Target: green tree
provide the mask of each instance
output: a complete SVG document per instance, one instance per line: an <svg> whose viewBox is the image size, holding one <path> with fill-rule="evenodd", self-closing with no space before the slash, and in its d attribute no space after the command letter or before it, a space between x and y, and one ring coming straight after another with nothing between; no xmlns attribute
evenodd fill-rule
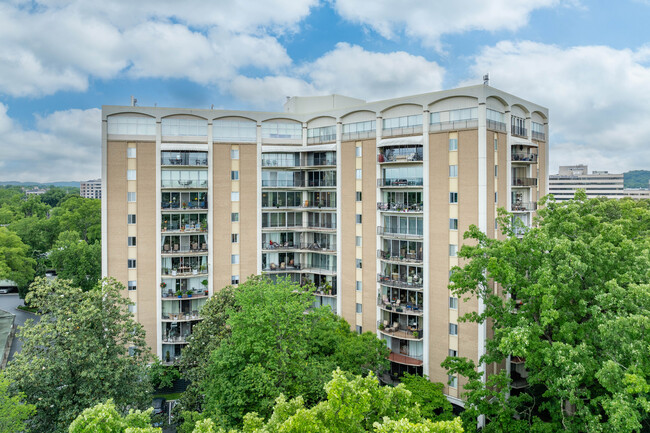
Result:
<svg viewBox="0 0 650 433"><path fill-rule="evenodd" d="M19 235L22 241L30 247L30 254L32 257L36 255L45 253L51 249L59 234L58 220L33 216L15 220L10 224L9 229Z"/></svg>
<svg viewBox="0 0 650 433"><path fill-rule="evenodd" d="M55 187L50 187L45 193L41 195L41 201L51 207L55 207L59 206L61 202L65 201L68 197L68 193L65 188Z"/></svg>
<svg viewBox="0 0 650 433"><path fill-rule="evenodd" d="M490 323L495 334L487 343L483 363L503 363L510 354L525 363L515 368L518 382L527 381L528 388L508 395L510 379L505 371L489 377L485 384L471 361L460 358L448 358L442 365L467 377L465 423L467 430L473 429L475 416L485 413L488 423L484 432L517 431L620 432L648 431L650 427L650 358L648 354L650 337L650 201L587 199L584 192L578 192L574 200L564 203L543 200L537 227L529 230L518 240L507 215L503 214L499 224L509 237L503 240L490 239L473 226L464 236L477 242L474 246L463 246L459 255L468 263L453 272L451 288L458 296L482 298L485 305L485 312L466 315L465 320Z"/></svg>
<svg viewBox="0 0 650 433"><path fill-rule="evenodd" d="M122 416L118 411L115 404L111 398L105 403L100 403L92 407L85 409L70 425L68 432L71 433L161 433L163 430L151 426L151 418L152 408L145 411L135 410L130 410L126 416Z"/></svg>
<svg viewBox="0 0 650 433"><path fill-rule="evenodd" d="M42 202L39 196L31 195L26 198L20 203L19 210L23 217L30 217L34 216L39 217L45 217L50 209L50 206Z"/></svg>
<svg viewBox="0 0 650 433"><path fill-rule="evenodd" d="M402 377L401 382L408 391L412 392L412 400L418 403L423 417L427 419L436 421L441 420L449 420L453 418L452 406L443 393L444 384L431 382L426 376L412 375L407 373Z"/></svg>
<svg viewBox="0 0 650 433"><path fill-rule="evenodd" d="M68 279L72 281L72 285L80 287L84 290L88 290L95 286L101 275L101 246L99 241L89 244L85 241L81 239L79 233L75 231L66 231L59 234L58 238L51 251L49 257L52 265L56 270L59 278Z"/></svg>
<svg viewBox="0 0 650 433"><path fill-rule="evenodd" d="M42 315L38 324L29 319L22 328L19 337L23 343L23 348L9 365L7 371L19 392L23 392L28 403L36 405L36 414L30 421L30 432L63 432L82 411L108 398L112 398L119 409L143 407L148 403L150 386L147 376L147 365L152 358L146 345L144 329L134 319L128 308L131 303L120 294L125 288L113 279L103 279L97 288L86 292L71 285L69 281L60 279L49 281L43 278L36 278L25 300L42 311Z"/></svg>
<svg viewBox="0 0 650 433"><path fill-rule="evenodd" d="M402 385L395 387L381 386L372 371L365 377L359 375L353 376L338 369L332 373L332 379L325 385L326 399L310 408L306 408L304 399L299 396L288 401L283 394L276 399L272 414L266 423L257 413L249 413L244 418L242 433L291 433L314 432L343 433L363 433L367 432L400 433L420 432L435 433L463 433L460 419L434 422L423 418L418 405L412 398L411 392ZM194 433L202 433L223 431L216 428L214 423L210 418L197 422Z"/></svg>
<svg viewBox="0 0 650 433"><path fill-rule="evenodd" d="M81 239L91 244L101 240L101 200L95 200L87 199L77 196L71 195L57 208L53 211L54 216L59 222L61 231L75 231L79 232Z"/></svg>
<svg viewBox="0 0 650 433"><path fill-rule="evenodd" d="M0 371L0 432L7 433L19 433L25 431L25 422L34 412L35 408L33 405L24 403L24 394L18 393L12 396L9 389L11 381Z"/></svg>
<svg viewBox="0 0 650 433"><path fill-rule="evenodd" d="M149 367L148 373L151 384L154 389L167 388L171 388L176 380L181 377L179 370L176 366L161 364L163 363L157 358Z"/></svg>
<svg viewBox="0 0 650 433"><path fill-rule="evenodd" d="M0 279L13 280L18 286L22 294L27 286L32 280L34 276L34 268L36 261L28 256L29 248L21 240L17 235L5 227L0 227Z"/></svg>
<svg viewBox="0 0 650 433"><path fill-rule="evenodd" d="M282 393L290 398L301 395L308 404L314 404L324 398L323 385L328 381L330 372L339 365L355 373L378 370L380 374L387 365L388 350L383 342L375 338L362 337L351 332L349 324L326 308L310 309L313 303L313 294L286 280L280 280L275 283L266 278L252 277L235 291L235 307L230 311L226 324L230 332L212 354L208 369L209 376L203 383L206 410L217 415L219 422L228 427L238 425L247 412L256 412L266 417L271 412L275 399Z"/></svg>

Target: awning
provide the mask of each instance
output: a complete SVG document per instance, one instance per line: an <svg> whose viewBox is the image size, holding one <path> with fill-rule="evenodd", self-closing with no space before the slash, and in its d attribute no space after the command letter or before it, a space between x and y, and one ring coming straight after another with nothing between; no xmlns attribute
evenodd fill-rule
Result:
<svg viewBox="0 0 650 433"><path fill-rule="evenodd" d="M409 136L393 138L381 139L377 147L397 146L402 145L423 145L423 135L416 135L414 136Z"/></svg>

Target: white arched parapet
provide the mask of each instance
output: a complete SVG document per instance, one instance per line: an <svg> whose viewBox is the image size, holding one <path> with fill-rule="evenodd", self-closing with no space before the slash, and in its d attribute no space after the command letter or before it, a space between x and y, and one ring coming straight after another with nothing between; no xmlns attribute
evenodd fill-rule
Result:
<svg viewBox="0 0 650 433"><path fill-rule="evenodd" d="M302 122L287 118L273 118L262 121L262 142L270 144L302 144L302 138L303 130Z"/></svg>
<svg viewBox="0 0 650 433"><path fill-rule="evenodd" d="M538 111L534 111L531 115L531 137L533 140L546 141L546 127L548 120L544 114Z"/></svg>
<svg viewBox="0 0 650 433"><path fill-rule="evenodd" d="M432 132L451 129L457 129L474 128L478 126L478 101L476 97L462 96L455 96L435 101L429 105L429 131Z"/></svg>
<svg viewBox="0 0 650 433"><path fill-rule="evenodd" d="M342 127L342 141L358 140L372 138L376 137L376 126L377 114L374 112L365 110L363 111L357 111L346 114L341 117Z"/></svg>
<svg viewBox="0 0 650 433"><path fill-rule="evenodd" d="M155 117L139 113L126 112L107 116L107 133L110 135L144 135L155 136L156 132L156 121Z"/></svg>
<svg viewBox="0 0 650 433"><path fill-rule="evenodd" d="M307 143L310 144L331 143L336 141L336 125L337 123L336 118L329 116L322 116L309 120L307 123Z"/></svg>
<svg viewBox="0 0 650 433"><path fill-rule="evenodd" d="M257 121L243 117L236 117L232 116L228 117L215 118L213 121L213 142L229 142L233 143L244 142L256 142L257 138Z"/></svg>
<svg viewBox="0 0 650 433"><path fill-rule="evenodd" d="M511 126L511 134L515 136L529 138L530 134L530 113L527 108L520 104L513 104L511 107Z"/></svg>
<svg viewBox="0 0 650 433"><path fill-rule="evenodd" d="M498 97L491 96L486 99L486 128L502 132L507 132L507 125L508 119L506 119L506 113L510 111L509 106L506 101Z"/></svg>
<svg viewBox="0 0 650 433"><path fill-rule="evenodd" d="M385 109L381 112L382 120L382 136L385 137L403 135L418 134L422 134L423 114L423 106L415 104L400 104Z"/></svg>
<svg viewBox="0 0 650 433"><path fill-rule="evenodd" d="M206 118L192 115L181 114L163 117L161 121L162 131L162 137L177 137L181 136L186 137L207 137L208 121Z"/></svg>

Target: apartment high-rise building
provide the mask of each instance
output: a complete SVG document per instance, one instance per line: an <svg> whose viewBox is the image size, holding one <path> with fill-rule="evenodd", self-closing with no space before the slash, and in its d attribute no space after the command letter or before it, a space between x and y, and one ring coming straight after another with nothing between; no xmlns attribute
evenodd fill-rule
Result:
<svg viewBox="0 0 650 433"><path fill-rule="evenodd" d="M459 263L457 253L463 242L462 234L472 223L491 236L498 236L495 219L498 206L507 208L526 225L530 224L538 199L547 192L547 109L486 85L482 85L372 102L337 95L289 98L282 112L103 106L102 138L104 190L102 196L103 274L117 277L128 289L126 295L136 303L133 313L146 329L149 344L163 361L173 362L180 354L208 296L226 285L242 283L249 275L287 276L299 283L311 282L317 286L316 305L328 305L359 331L372 331L390 347L391 374L394 379L406 372L428 375L432 380L450 384L444 391L453 400L458 398L460 382L447 376L440 364L449 354L479 359L488 331L485 326L457 321L461 314L483 309L478 300L460 303L447 288L450 269Z"/></svg>
<svg viewBox="0 0 650 433"><path fill-rule="evenodd" d="M648 189L634 188L625 188L624 183L624 174L616 174L605 171L593 171L589 173L587 165L576 165L572 166L560 166L558 174L549 176L549 193L554 195L555 201L566 201L572 199L578 189L584 190L588 198L604 197L611 199L617 199L628 197L635 199L645 199L650 198L650 192Z"/></svg>
<svg viewBox="0 0 650 433"><path fill-rule="evenodd" d="M101 195L102 185L101 179L96 179L94 180L84 181L80 182L80 196L84 198L101 199Z"/></svg>

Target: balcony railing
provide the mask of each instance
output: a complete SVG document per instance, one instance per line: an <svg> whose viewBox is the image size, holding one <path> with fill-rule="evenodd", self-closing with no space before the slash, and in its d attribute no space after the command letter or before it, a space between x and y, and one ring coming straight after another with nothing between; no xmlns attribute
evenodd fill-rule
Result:
<svg viewBox="0 0 650 433"><path fill-rule="evenodd" d="M336 134L325 134L327 135L322 135L314 137L308 137L307 142L308 144L327 143L335 142L336 140Z"/></svg>
<svg viewBox="0 0 650 433"><path fill-rule="evenodd" d="M418 204L409 204L390 202L377 202L377 209L380 211L403 212L413 212L418 213L423 211L423 207L422 203Z"/></svg>
<svg viewBox="0 0 650 433"><path fill-rule="evenodd" d="M372 130L352 132L347 132L342 134L341 142L342 141L360 140L364 139L373 138L376 136L376 130L372 128Z"/></svg>
<svg viewBox="0 0 650 433"><path fill-rule="evenodd" d="M498 130L496 131L506 132L507 128L505 123L487 119L486 123L487 129Z"/></svg>
<svg viewBox="0 0 650 433"><path fill-rule="evenodd" d="M377 229L377 235L390 237L393 238L401 238L420 239L423 237L423 233L404 233L399 231L401 229L397 228L378 226Z"/></svg>
<svg viewBox="0 0 650 433"><path fill-rule="evenodd" d="M194 155L188 154L181 154L171 157L161 156L161 165L166 166L208 166L208 161L207 157L198 157Z"/></svg>
<svg viewBox="0 0 650 433"><path fill-rule="evenodd" d="M262 271L267 272L279 272L294 271L298 271L302 269L301 263L286 264L286 262L282 262L278 264L274 263L271 263L262 268Z"/></svg>
<svg viewBox="0 0 650 433"><path fill-rule="evenodd" d="M387 275L381 274L377 274L377 282L384 285L393 287L411 289L421 289L423 286L423 281L421 277L417 275L405 277L397 274Z"/></svg>
<svg viewBox="0 0 650 433"><path fill-rule="evenodd" d="M404 135L421 134L423 129L421 124L419 125L407 126L403 127L385 128L382 131L382 135L383 137Z"/></svg>
<svg viewBox="0 0 650 433"><path fill-rule="evenodd" d="M515 125L511 125L511 134L516 136L523 137L527 137L527 129L523 127L519 127Z"/></svg>
<svg viewBox="0 0 650 433"><path fill-rule="evenodd" d="M423 186L423 180L422 176L417 178L398 178L400 179L392 178L380 178L377 182L377 186L382 187L394 187L417 186Z"/></svg>
<svg viewBox="0 0 650 433"><path fill-rule="evenodd" d="M208 180L161 180L161 188L208 188Z"/></svg>
<svg viewBox="0 0 650 433"><path fill-rule="evenodd" d="M201 223L179 224L175 224L171 223L165 224L163 223L161 226L161 231L166 232L192 233L199 233L207 231L207 223Z"/></svg>
<svg viewBox="0 0 650 433"><path fill-rule="evenodd" d="M207 243L203 242L202 243L194 242L187 246L182 246L179 244L167 244L163 245L161 249L161 253L166 254L172 254L200 253L204 253L208 251L208 247Z"/></svg>
<svg viewBox="0 0 650 433"><path fill-rule="evenodd" d="M337 227L336 223L332 222L328 223L324 223L308 222L305 228L314 229L325 229L327 230L332 229L336 229Z"/></svg>
<svg viewBox="0 0 650 433"><path fill-rule="evenodd" d="M336 187L336 179L330 180L262 180L262 187L268 187L272 188L281 187L291 188L312 187Z"/></svg>
<svg viewBox="0 0 650 433"><path fill-rule="evenodd" d="M444 122L431 123L429 127L429 132L433 132L446 130L450 130L465 129L474 128L478 127L478 119L469 119L467 120L463 120Z"/></svg>
<svg viewBox="0 0 650 433"><path fill-rule="evenodd" d="M162 340L163 343L168 344L187 344L188 342L185 336L175 336L163 335Z"/></svg>
<svg viewBox="0 0 650 433"><path fill-rule="evenodd" d="M532 131L532 139L540 141L546 141L546 134L543 132Z"/></svg>
<svg viewBox="0 0 650 433"><path fill-rule="evenodd" d="M522 186L524 187L537 186L538 180L537 178L519 177L513 177L512 180L512 186Z"/></svg>
<svg viewBox="0 0 650 433"><path fill-rule="evenodd" d="M192 201L187 203L171 202L161 202L161 210L207 210L208 206L207 201Z"/></svg>
<svg viewBox="0 0 650 433"><path fill-rule="evenodd" d="M393 155L395 154L386 155L382 153L378 154L377 159L378 163L387 163L410 162L421 162L423 159L422 155L415 152L407 155L403 154Z"/></svg>
<svg viewBox="0 0 650 433"><path fill-rule="evenodd" d="M377 252L377 257L380 259L390 261L409 263L413 263L422 262L422 254L418 252L399 254L391 254L391 252L378 249Z"/></svg>
<svg viewBox="0 0 650 433"><path fill-rule="evenodd" d="M163 321L192 321L201 320L201 318L198 311L196 310L189 313L162 313L162 317L161 317Z"/></svg>
<svg viewBox="0 0 650 433"><path fill-rule="evenodd" d="M186 267L181 267L174 269L162 268L161 272L163 276L179 277L192 276L204 276L208 275L207 267L202 269L202 268L193 269L188 266Z"/></svg>
<svg viewBox="0 0 650 433"><path fill-rule="evenodd" d="M402 328L399 323L390 323L386 324L378 321L378 327L383 334L389 335L395 338L417 340L423 339L423 330L415 326L409 326L405 328Z"/></svg>
<svg viewBox="0 0 650 433"><path fill-rule="evenodd" d="M208 298L207 289L198 291L191 291L191 296L187 294L182 294L179 296L175 290L168 288L161 288L161 296L163 300L168 301L179 301L195 299L204 299Z"/></svg>
<svg viewBox="0 0 650 433"><path fill-rule="evenodd" d="M384 310L400 314L421 316L423 313L423 304L414 304L410 303L397 305L395 302L387 302L378 298L377 305Z"/></svg>
<svg viewBox="0 0 650 433"><path fill-rule="evenodd" d="M511 211L514 212L524 212L533 211L537 210L537 202L516 202L511 204Z"/></svg>
<svg viewBox="0 0 650 433"><path fill-rule="evenodd" d="M532 153L516 152L512 152L511 157L511 161L514 162L529 162L533 163L537 162L537 154Z"/></svg>

